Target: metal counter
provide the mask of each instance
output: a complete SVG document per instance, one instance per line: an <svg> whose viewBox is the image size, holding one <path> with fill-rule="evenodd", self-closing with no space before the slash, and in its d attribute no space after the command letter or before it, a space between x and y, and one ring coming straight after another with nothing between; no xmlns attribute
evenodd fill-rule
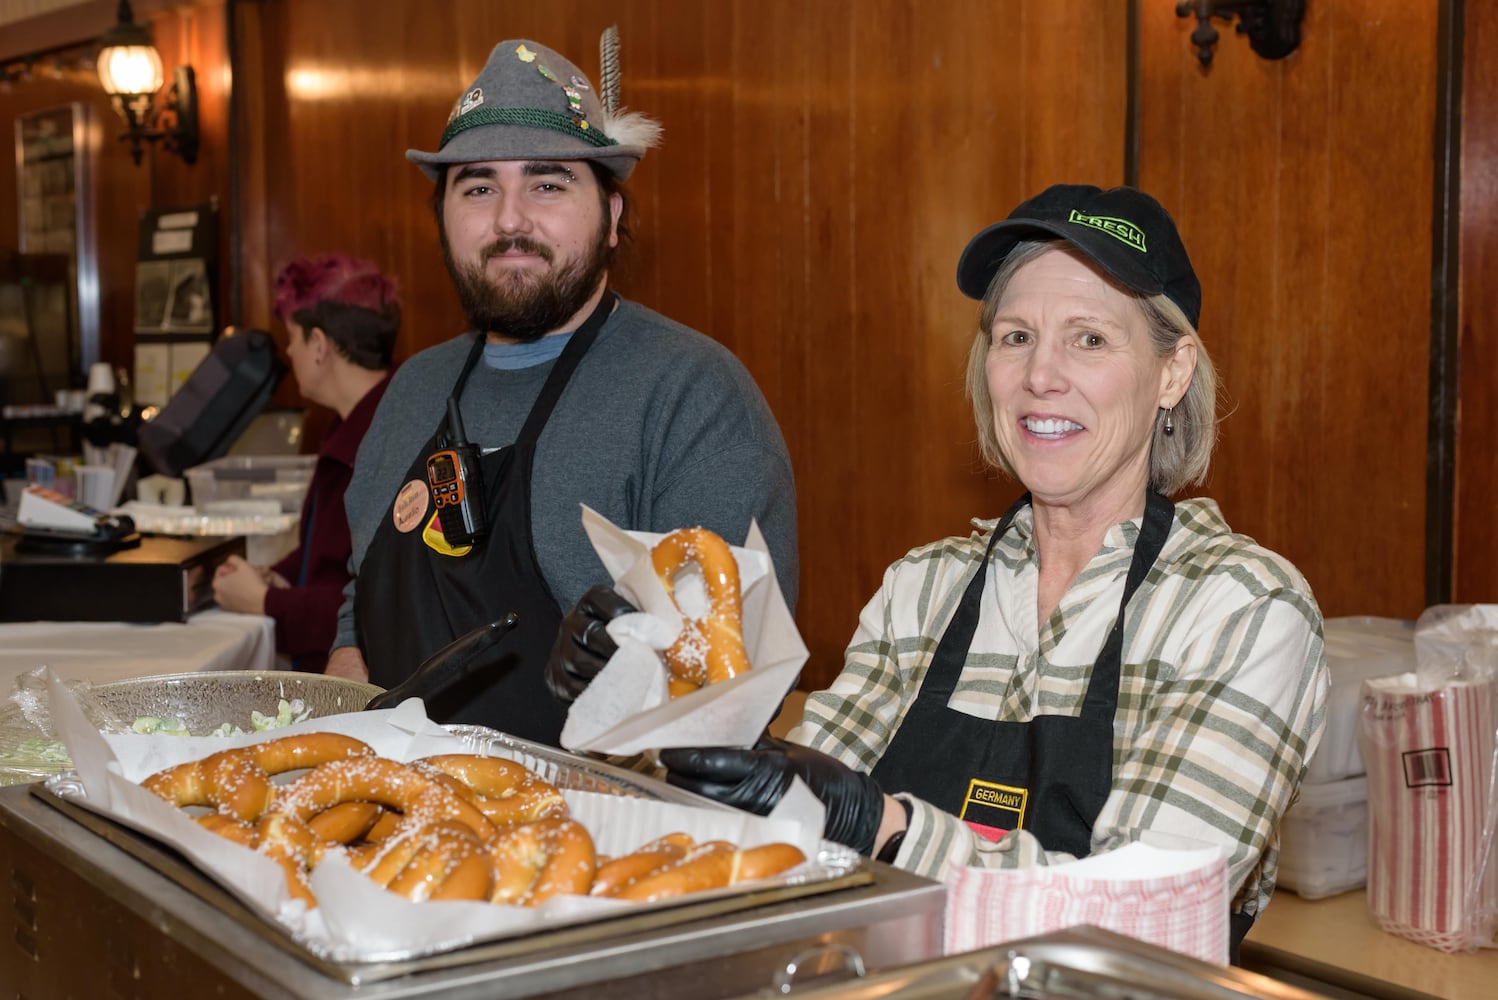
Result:
<svg viewBox="0 0 1498 1000"><path fill-rule="evenodd" d="M0 871L6 872L9 903L0 914L0 984L6 993L34 1000L79 996L165 998L189 989L192 995L226 998L463 998L596 996L605 981L610 997L735 997L767 985L795 956L823 946L844 945L881 967L934 959L941 951L944 886L871 861L866 882L813 897L781 900L665 926L620 920L617 935L551 933L511 942L498 954L470 948L474 960L356 985L334 978L276 942L274 930L202 876L147 839L117 827L110 838L137 841L124 851L65 814L36 786L0 787ZM171 879L157 869L176 868ZM161 854L155 865L140 859Z"/></svg>
<svg viewBox="0 0 1498 1000"><path fill-rule="evenodd" d="M995 1000L999 998L1043 998L1047 1000L1320 1000L1320 995L1249 972L1211 964L1096 927L1078 927L966 953L868 973L860 956L834 946L826 956L841 968L831 982L803 981L798 969L738 1000L767 1000L788 993L804 1000L883 1000L894 995L906 1000Z"/></svg>

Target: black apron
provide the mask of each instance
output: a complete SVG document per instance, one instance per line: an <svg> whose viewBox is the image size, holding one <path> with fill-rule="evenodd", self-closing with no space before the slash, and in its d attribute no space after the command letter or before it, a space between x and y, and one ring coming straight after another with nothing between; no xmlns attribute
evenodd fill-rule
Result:
<svg viewBox="0 0 1498 1000"><path fill-rule="evenodd" d="M920 691L871 776L885 789L907 792L943 810L957 815L980 835L994 841L1013 829L1029 830L1048 851L1063 851L1081 859L1090 854L1092 826L1112 789L1114 733L1127 604L1163 549L1173 518L1173 503L1150 490L1115 623L1094 665L1080 717L1038 715L1024 723L985 720L947 708L964 667L979 618L989 565L995 545L1030 499L1027 493L1008 510L993 532L984 557L938 645ZM1254 918L1232 913L1230 931L1233 962L1237 962L1238 945Z"/></svg>
<svg viewBox="0 0 1498 1000"><path fill-rule="evenodd" d="M545 688L543 670L563 615L541 572L533 543L530 513L532 467L538 438L572 374L614 306L617 297L610 291L572 337L558 358L514 443L480 458L489 534L470 545L454 549L446 544L426 483L426 455L440 448L445 419L412 463L405 482L375 533L359 571L355 599L356 630L371 682L390 688L410 676L426 657L466 632L514 610L520 625L494 649L495 662L428 700L427 712L434 720L482 724L531 740L557 745L566 710ZM459 398L486 340L480 334L452 391Z"/></svg>

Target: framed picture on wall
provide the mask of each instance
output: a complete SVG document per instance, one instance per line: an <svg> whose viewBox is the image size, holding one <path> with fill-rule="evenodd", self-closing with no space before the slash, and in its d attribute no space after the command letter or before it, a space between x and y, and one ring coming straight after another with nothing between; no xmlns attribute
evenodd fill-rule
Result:
<svg viewBox="0 0 1498 1000"><path fill-rule="evenodd" d="M211 348L215 327L216 300L214 284L217 223L217 208L211 203L148 211L141 220L135 290L135 400L148 405L164 406Z"/></svg>

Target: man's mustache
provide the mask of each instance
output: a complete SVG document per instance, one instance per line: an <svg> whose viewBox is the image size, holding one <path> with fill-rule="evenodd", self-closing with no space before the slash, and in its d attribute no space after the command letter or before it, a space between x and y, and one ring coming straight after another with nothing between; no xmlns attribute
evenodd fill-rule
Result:
<svg viewBox="0 0 1498 1000"><path fill-rule="evenodd" d="M536 255L550 264L553 260L553 254L550 248L525 237L515 237L511 238L501 238L483 249L482 262L486 264L495 257L514 251Z"/></svg>

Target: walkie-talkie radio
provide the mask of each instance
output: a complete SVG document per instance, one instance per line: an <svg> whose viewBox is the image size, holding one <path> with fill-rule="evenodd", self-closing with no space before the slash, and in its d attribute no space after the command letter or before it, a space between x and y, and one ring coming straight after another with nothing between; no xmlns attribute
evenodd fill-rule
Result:
<svg viewBox="0 0 1498 1000"><path fill-rule="evenodd" d="M442 443L446 446L428 456L426 464L427 479L444 537L450 546L468 545L483 537L487 532L480 453L477 446L467 441L458 407L458 400L455 394L447 400L447 430Z"/></svg>

